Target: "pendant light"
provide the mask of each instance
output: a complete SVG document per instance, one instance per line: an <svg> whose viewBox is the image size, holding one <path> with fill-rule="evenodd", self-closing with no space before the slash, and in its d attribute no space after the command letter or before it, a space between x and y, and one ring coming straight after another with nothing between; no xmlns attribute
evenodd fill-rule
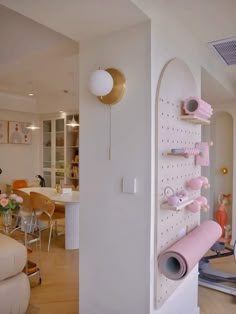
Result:
<svg viewBox="0 0 236 314"><path fill-rule="evenodd" d="M40 127L35 125L34 122L32 124L26 127L27 129L36 130L40 129Z"/></svg>
<svg viewBox="0 0 236 314"><path fill-rule="evenodd" d="M36 130L40 129L40 127L36 125L34 121L32 121L34 122L25 128L28 129L35 131L33 130ZM28 94L30 97L34 97L35 98L35 102L36 102L36 98L33 87L33 83L31 80L30 84L31 88L30 89L30 93Z"/></svg>
<svg viewBox="0 0 236 314"><path fill-rule="evenodd" d="M75 75L76 74L72 73L72 100L74 100L76 106L76 100L75 85ZM72 128L80 126L80 125L76 120L74 116L74 113L71 121L70 119L69 122L65 125L72 127Z"/></svg>
<svg viewBox="0 0 236 314"><path fill-rule="evenodd" d="M33 83L31 80L29 83L30 86L28 96L33 97L34 96Z"/></svg>
<svg viewBox="0 0 236 314"><path fill-rule="evenodd" d="M69 121L66 125L71 127L75 127L81 125L75 120L74 115L73 116L72 120Z"/></svg>

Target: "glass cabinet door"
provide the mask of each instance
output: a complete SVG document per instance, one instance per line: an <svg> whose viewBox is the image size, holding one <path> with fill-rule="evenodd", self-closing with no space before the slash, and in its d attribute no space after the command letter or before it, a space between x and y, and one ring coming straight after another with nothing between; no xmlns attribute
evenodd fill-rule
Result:
<svg viewBox="0 0 236 314"><path fill-rule="evenodd" d="M64 141L65 137L65 118L54 118L52 119L48 119L43 121L43 157L42 155L43 161L43 177L45 178L45 182L47 187L55 187L55 185L60 183L62 179L64 181L65 157L65 145Z"/></svg>
<svg viewBox="0 0 236 314"><path fill-rule="evenodd" d="M50 120L45 120L47 121L43 121L43 168L46 168L51 169L52 167L52 121Z"/></svg>
<svg viewBox="0 0 236 314"><path fill-rule="evenodd" d="M66 134L67 134L66 160L67 160L66 182L67 183L73 185L75 189L78 189L79 185L79 126L75 126L75 127L68 126ZM67 116L67 122L71 121L73 117L74 117L77 122L79 122L79 115L70 115L72 116Z"/></svg>
<svg viewBox="0 0 236 314"><path fill-rule="evenodd" d="M64 141L65 135L64 130L65 132L65 123L63 118L61 118L55 120L55 184L59 184L63 179L64 181L65 160L65 155L64 151L65 145Z"/></svg>

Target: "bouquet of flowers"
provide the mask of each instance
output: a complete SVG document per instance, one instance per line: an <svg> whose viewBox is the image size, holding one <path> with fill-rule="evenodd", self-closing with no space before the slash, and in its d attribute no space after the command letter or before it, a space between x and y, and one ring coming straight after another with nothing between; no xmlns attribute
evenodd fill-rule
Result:
<svg viewBox="0 0 236 314"><path fill-rule="evenodd" d="M9 210L13 210L11 211L18 210L20 207L20 205L23 201L22 197L17 196L16 194L12 194L8 196L5 194L0 194L0 212L5 212Z"/></svg>

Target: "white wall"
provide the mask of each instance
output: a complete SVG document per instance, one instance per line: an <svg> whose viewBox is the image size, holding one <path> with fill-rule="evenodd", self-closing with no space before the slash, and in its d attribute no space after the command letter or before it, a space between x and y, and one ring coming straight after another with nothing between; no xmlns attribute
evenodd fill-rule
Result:
<svg viewBox="0 0 236 314"><path fill-rule="evenodd" d="M81 123L80 134L80 183L81 189L80 226L80 314L113 314L117 313L128 314L145 314L149 312L149 270L150 196L150 162L151 140L150 127L151 123L150 102L150 31L149 24L143 24L98 39L80 43L80 119ZM97 99L89 93L87 87L89 75L99 67L103 68L114 67L123 71L127 81L127 86L124 98L117 104L112 107L112 160L108 160L109 128L109 107L99 103ZM131 175L137 177L137 194L124 194L121 190L122 177Z"/></svg>
<svg viewBox="0 0 236 314"><path fill-rule="evenodd" d="M1 167L3 172L0 176L0 183L1 189L5 189L5 184L10 182L14 179L24 179L33 180L35 179L35 175L39 173L39 166L40 146L38 145L39 141L39 131L33 131L32 134L32 144L28 145L24 144L0 144L0 169ZM1 120L12 121L27 122L32 123L33 119L37 123L39 118L34 114L22 112L0 109L0 114Z"/></svg>
<svg viewBox="0 0 236 314"><path fill-rule="evenodd" d="M180 314L199 313L197 302L198 281L196 268L158 312L155 308L154 299L154 266L156 257L154 253L155 209L156 194L155 177L155 146L155 106L157 83L163 67L172 57L182 59L191 69L197 84L197 95L201 93L201 68L202 64L212 74L216 76L227 88L231 87L225 76L220 76L220 70L202 49L199 41L179 22L166 12L157 9L152 1L134 1L151 17L151 52L148 29L138 26L125 32L117 33L89 42L82 42L80 46L80 100L81 132L80 145L81 149L80 168L81 196L80 231L80 314L140 313L165 314ZM107 107L97 102L87 91L87 84L89 73L99 67L104 68L112 66L122 69L127 77L127 94L121 103L112 108L112 161L108 161L108 126L109 112ZM121 194L121 178L126 175L136 175L138 179L138 192L136 196ZM151 76L149 76L150 59L151 61ZM150 7L145 10L146 2ZM151 83L151 92L148 88Z"/></svg>
<svg viewBox="0 0 236 314"><path fill-rule="evenodd" d="M157 85L158 80L164 65L173 58L178 58L183 60L190 68L196 81L198 90L197 94L201 95L201 66L203 66L227 88L231 90L232 87L227 79L225 73L222 73L220 68L215 62L210 60L208 52L203 48L201 43L190 33L188 29L181 24L181 21L177 21L171 12L167 12L159 7L152 1L134 0L134 2L141 7L151 20L151 72L152 116L152 193L151 222L151 245L150 268L150 313L158 313L173 314L173 303L174 305L175 313L183 314L198 313L199 309L197 305L198 300L197 291L198 280L197 276L197 272L190 278L185 281L183 285L179 288L158 312L155 308L154 284L155 276L155 255L153 254L155 247L154 237L155 223L155 200L158 207L158 197L155 198L158 187L154 184L154 166L155 154L158 148L154 148L155 112L155 105Z"/></svg>

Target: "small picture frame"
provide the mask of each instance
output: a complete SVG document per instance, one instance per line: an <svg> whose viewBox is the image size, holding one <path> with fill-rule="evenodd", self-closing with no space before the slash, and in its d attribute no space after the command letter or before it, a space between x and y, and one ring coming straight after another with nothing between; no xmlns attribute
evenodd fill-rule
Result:
<svg viewBox="0 0 236 314"><path fill-rule="evenodd" d="M0 144L4 144L8 143L8 121L0 120Z"/></svg>
<svg viewBox="0 0 236 314"><path fill-rule="evenodd" d="M31 130L26 128L26 127L30 125L30 123L22 122L18 122L10 121L9 124L9 143L12 144L31 144Z"/></svg>

